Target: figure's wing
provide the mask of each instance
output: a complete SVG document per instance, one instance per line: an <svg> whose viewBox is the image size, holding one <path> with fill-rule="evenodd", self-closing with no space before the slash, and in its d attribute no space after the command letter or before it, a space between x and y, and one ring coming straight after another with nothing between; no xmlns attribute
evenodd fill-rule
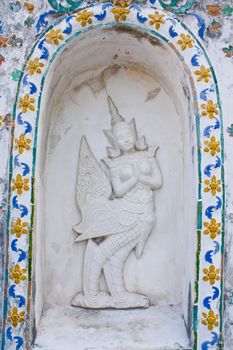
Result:
<svg viewBox="0 0 233 350"><path fill-rule="evenodd" d="M89 146L85 137L83 136L81 140L80 146L79 159L78 171L77 184L77 201L79 208L81 212L81 222L73 228L77 233L81 234L85 233L88 226L89 226L88 221L90 224L95 217L91 218L91 214L96 207L101 206L101 203L106 203L111 196L112 190L110 182L107 176L94 156Z"/></svg>
<svg viewBox="0 0 233 350"><path fill-rule="evenodd" d="M111 200L112 189L111 184L107 176L95 158L84 136L81 141L80 149L77 186L77 200L81 213L81 222L72 228L80 235L74 240L77 242L92 238L103 237L114 234L117 234L134 230L137 225L138 220L138 216L144 212L144 207L136 211L127 205L122 203L121 199L117 199Z"/></svg>
<svg viewBox="0 0 233 350"><path fill-rule="evenodd" d="M78 171L77 188L77 202L83 216L85 212L89 206L95 202L100 201L101 199L105 200L111 196L112 190L110 182L107 176L102 168L95 158L89 146L85 137L83 136L81 140L80 146L79 161Z"/></svg>
<svg viewBox="0 0 233 350"><path fill-rule="evenodd" d="M75 231L80 234L75 240L75 242L86 240L92 238L105 237L114 234L118 234L134 230L137 224L137 219L138 217L136 213L133 213L123 209L121 207L120 199L96 203L96 205L91 205L82 220L80 224L74 227Z"/></svg>

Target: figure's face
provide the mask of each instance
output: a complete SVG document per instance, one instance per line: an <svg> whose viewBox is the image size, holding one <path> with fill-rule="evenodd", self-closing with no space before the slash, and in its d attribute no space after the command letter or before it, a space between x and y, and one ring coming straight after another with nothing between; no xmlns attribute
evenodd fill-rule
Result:
<svg viewBox="0 0 233 350"><path fill-rule="evenodd" d="M130 127L129 127L123 126L125 127L119 127L115 132L115 136L118 146L119 147L121 151L126 152L130 151L134 148L135 144L134 136Z"/></svg>

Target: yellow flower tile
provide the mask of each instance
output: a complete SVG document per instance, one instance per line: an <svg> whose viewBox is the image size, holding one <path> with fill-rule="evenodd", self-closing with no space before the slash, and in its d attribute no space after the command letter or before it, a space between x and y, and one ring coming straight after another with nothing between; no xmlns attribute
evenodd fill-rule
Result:
<svg viewBox="0 0 233 350"><path fill-rule="evenodd" d="M12 182L12 190L17 192L18 196L19 195L23 193L23 191L28 191L29 189L28 182L29 184L29 179L24 179L23 180L22 175L18 174L17 175L15 179L13 177Z"/></svg>
<svg viewBox="0 0 233 350"><path fill-rule="evenodd" d="M49 33L45 35L46 39L46 40L49 44L53 44L57 46L58 46L60 41L64 40L64 38L61 32L61 29L56 29L58 30L52 29L51 29Z"/></svg>
<svg viewBox="0 0 233 350"><path fill-rule="evenodd" d="M204 231L202 232L206 235L209 235L211 239L216 239L214 238L218 237L216 236L221 234L221 223L218 223L214 218L209 221L210 222L205 222L203 223L204 227Z"/></svg>
<svg viewBox="0 0 233 350"><path fill-rule="evenodd" d="M29 96L31 95L27 94L25 96L19 99L18 109L19 108L20 110L21 108L23 113L27 113L28 110L35 111L35 105L34 107L35 99L31 97Z"/></svg>
<svg viewBox="0 0 233 350"><path fill-rule="evenodd" d="M11 323L14 328L15 328L21 323L25 321L25 311L22 311L20 312L17 307L13 307L12 310L8 311L8 322Z"/></svg>
<svg viewBox="0 0 233 350"><path fill-rule="evenodd" d="M130 13L130 10L127 8L116 7L111 10L111 11L114 15L114 17L117 22L120 21L126 21L127 17L127 15L131 14Z"/></svg>
<svg viewBox="0 0 233 350"><path fill-rule="evenodd" d="M180 38L177 42L181 47L182 51L184 51L188 48L193 48L194 41L189 34L180 34Z"/></svg>
<svg viewBox="0 0 233 350"><path fill-rule="evenodd" d="M214 265L212 265L207 269L208 268L203 269L204 276L203 279L205 282L209 282L211 286L212 285L216 284L215 283L220 280L220 269L216 269Z"/></svg>
<svg viewBox="0 0 233 350"><path fill-rule="evenodd" d="M220 145L220 141L217 141L215 137L216 136L212 136L209 141L205 141L204 143L206 147L204 148L204 152L208 152L212 155L210 156L214 156L221 151Z"/></svg>
<svg viewBox="0 0 233 350"><path fill-rule="evenodd" d="M197 70L193 73L198 77L197 80L198 82L205 81L203 82L208 83L211 77L211 72L209 68L205 68L205 66L203 65L201 65L199 70Z"/></svg>
<svg viewBox="0 0 233 350"><path fill-rule="evenodd" d="M25 135L23 134L21 134L18 140L16 137L15 142L15 149L18 150L19 154L21 154L25 151L23 150L29 150L31 149L30 145L32 140L30 138L26 138L25 140Z"/></svg>
<svg viewBox="0 0 233 350"><path fill-rule="evenodd" d="M19 284L21 281L25 281L27 278L25 274L26 273L26 269L25 268L21 269L19 264L17 264L12 268L10 268L10 271L9 278L14 281L15 284Z"/></svg>
<svg viewBox="0 0 233 350"><path fill-rule="evenodd" d="M212 176L211 180L205 180L204 183L206 187L204 188L204 192L212 192L210 193L214 196L216 196L217 192L221 192L221 180L217 180L216 176L214 176L216 175Z"/></svg>
<svg viewBox="0 0 233 350"><path fill-rule="evenodd" d="M152 15L149 15L150 21L150 25L154 25L157 31L158 29L159 31L161 24L165 24L165 18L164 20L165 15L164 14L160 14L158 11L154 11L156 12Z"/></svg>
<svg viewBox="0 0 233 350"><path fill-rule="evenodd" d="M35 60L30 60L28 63L26 70L30 75L34 75L34 73L42 74L40 73L42 73L42 69L44 66L44 64L38 60L40 59L38 58L33 59Z"/></svg>
<svg viewBox="0 0 233 350"><path fill-rule="evenodd" d="M15 234L17 238L19 238L24 234L28 234L28 227L29 223L27 222L23 222L21 218L18 218L16 221L11 223L11 231L10 229L11 234Z"/></svg>
<svg viewBox="0 0 233 350"><path fill-rule="evenodd" d="M207 326L209 331L212 331L214 328L219 326L219 318L218 314L215 314L214 311L211 310L207 313L203 312L202 315L203 316L202 323L203 325Z"/></svg>
<svg viewBox="0 0 233 350"><path fill-rule="evenodd" d="M80 22L82 27L84 27L88 24L92 24L92 18L94 14L94 13L89 11L86 9L80 12L78 12L76 19L77 22Z"/></svg>
<svg viewBox="0 0 233 350"><path fill-rule="evenodd" d="M213 102L214 101L210 100L206 103L208 104L202 104L201 106L203 110L202 112L202 116L207 116L211 119L213 119L215 116L219 115L218 109L218 105L213 103Z"/></svg>

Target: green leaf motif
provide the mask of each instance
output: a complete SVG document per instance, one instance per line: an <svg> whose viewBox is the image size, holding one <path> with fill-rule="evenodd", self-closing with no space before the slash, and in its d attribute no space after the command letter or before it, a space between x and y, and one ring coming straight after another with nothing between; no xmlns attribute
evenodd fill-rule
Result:
<svg viewBox="0 0 233 350"><path fill-rule="evenodd" d="M78 1L70 0L65 0L67 6L65 6L60 3L62 1L60 0L48 0L49 3L52 8L56 10L58 14L60 14L67 13L67 12L76 10L84 1L85 0L76 0Z"/></svg>
<svg viewBox="0 0 233 350"><path fill-rule="evenodd" d="M14 81L18 81L20 77L22 72L20 71L22 70L16 70L18 69L14 70L12 74L11 73L12 78Z"/></svg>
<svg viewBox="0 0 233 350"><path fill-rule="evenodd" d="M184 1L180 0L159 0L160 5L164 8L164 9L177 14L184 14L193 7L197 0L188 0ZM73 11L77 9L84 1L85 0L63 0L65 1L57 0L48 0L49 3L52 8L57 11L58 14L61 14ZM138 3L141 1L137 0L132 0L132 3ZM96 2L105 2L104 0L100 0ZM63 4L60 3L62 2Z"/></svg>
<svg viewBox="0 0 233 350"><path fill-rule="evenodd" d="M232 16L233 12L233 7L227 4L227 5L224 6L222 10L222 13L226 16Z"/></svg>
<svg viewBox="0 0 233 350"><path fill-rule="evenodd" d="M17 2L10 2L9 4L10 8L13 12L17 12L21 10L22 7L20 1L15 1Z"/></svg>
<svg viewBox="0 0 233 350"><path fill-rule="evenodd" d="M160 5L166 10L168 10L171 12L178 14L184 14L194 6L197 1L198 0L188 0L183 3L183 5L179 5L180 1L181 0L170 0L169 4L167 1L159 0Z"/></svg>
<svg viewBox="0 0 233 350"><path fill-rule="evenodd" d="M233 124L231 124L231 126L227 128L227 131L232 138L233 134Z"/></svg>
<svg viewBox="0 0 233 350"><path fill-rule="evenodd" d="M226 47L222 49L225 54L225 56L229 58L233 57L233 46L231 45L228 46L230 47Z"/></svg>
<svg viewBox="0 0 233 350"><path fill-rule="evenodd" d="M29 28L32 27L33 23L34 25L34 21L33 17L30 17L30 16L24 21L24 25Z"/></svg>

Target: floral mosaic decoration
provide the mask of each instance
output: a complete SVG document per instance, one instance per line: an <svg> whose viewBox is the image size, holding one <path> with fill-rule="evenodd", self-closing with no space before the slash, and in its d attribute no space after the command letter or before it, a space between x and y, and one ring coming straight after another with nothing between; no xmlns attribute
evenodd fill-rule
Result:
<svg viewBox="0 0 233 350"><path fill-rule="evenodd" d="M217 1L216 2L207 4L205 8L206 13L208 17L207 34L210 38L217 39L224 35L225 31L225 28L229 22L233 17L233 5L232 1L226 0ZM231 58L233 63L233 46L232 35L229 35L229 37L224 37L224 41L227 46L223 47L222 50L226 58Z"/></svg>
<svg viewBox="0 0 233 350"><path fill-rule="evenodd" d="M162 0L149 0L144 2L145 4L146 2L150 5L155 5L159 4L163 9L179 14L183 14L193 7L197 0L186 0L182 1L182 5L180 0L170 0L169 2ZM52 8L58 13L62 14L63 13L71 12L77 9L85 4L91 4L95 2L92 0L84 1L86 0L71 0L73 1L67 0L64 1L60 0L47 0ZM132 4L136 4L141 5L143 1L139 0L134 0L129 2ZM104 3L108 1L101 1L100 2Z"/></svg>
<svg viewBox="0 0 233 350"><path fill-rule="evenodd" d="M223 154L221 113L216 78L205 51L193 35L177 20L157 9L141 7L124 0L113 3L106 3L82 9L75 14L68 15L55 26L50 26L40 38L29 58L20 83L14 118L15 126L12 151L10 204L8 216L9 248L9 257L8 274L6 280L7 300L5 312L5 329L3 335L3 346L8 349L26 349L26 331L28 326L31 286L30 282L31 256L31 242L33 222L35 158L35 144L37 128L37 113L39 112L41 91L46 72L49 67L52 58L65 43L73 37L80 35L83 29L88 30L97 27L115 24L120 25L125 23L146 31L164 41L178 56L185 63L189 70L189 75L193 88L193 96L195 103L195 115L198 144L198 170L199 174L198 203L198 221L197 234L198 246L202 248L198 252L196 291L194 303L194 334L195 342L194 349L208 350L209 345L216 346L221 339L221 287L222 234L224 227L223 215L224 205L224 183L222 158ZM173 1L175 7L179 1ZM53 1L54 6L59 2Z"/></svg>

